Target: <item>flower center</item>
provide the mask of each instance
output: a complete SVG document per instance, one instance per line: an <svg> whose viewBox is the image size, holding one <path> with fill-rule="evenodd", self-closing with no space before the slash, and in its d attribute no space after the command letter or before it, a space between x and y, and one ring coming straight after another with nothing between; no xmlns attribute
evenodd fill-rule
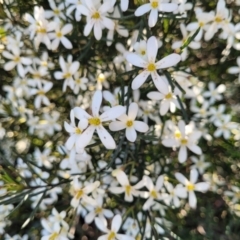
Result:
<svg viewBox="0 0 240 240"><path fill-rule="evenodd" d="M141 52L141 55L145 55L146 53L145 49L144 51L143 49Z"/></svg>
<svg viewBox="0 0 240 240"><path fill-rule="evenodd" d="M129 185L125 186L125 190L127 195L130 195L131 191L131 187L132 186Z"/></svg>
<svg viewBox="0 0 240 240"><path fill-rule="evenodd" d="M187 185L187 189L188 191L192 191L196 188L195 187L192 183L188 183Z"/></svg>
<svg viewBox="0 0 240 240"><path fill-rule="evenodd" d="M104 82L105 81L105 77L104 74L100 73L97 79L99 82Z"/></svg>
<svg viewBox="0 0 240 240"><path fill-rule="evenodd" d="M153 198L157 198L157 192L154 190L153 190L150 192L150 196Z"/></svg>
<svg viewBox="0 0 240 240"><path fill-rule="evenodd" d="M204 23L203 22L199 22L199 26L202 27L204 26Z"/></svg>
<svg viewBox="0 0 240 240"><path fill-rule="evenodd" d="M58 237L58 233L54 232L54 233L50 235L49 240L54 240Z"/></svg>
<svg viewBox="0 0 240 240"><path fill-rule="evenodd" d="M69 72L63 75L63 77L67 79L68 78L70 78L72 76Z"/></svg>
<svg viewBox="0 0 240 240"><path fill-rule="evenodd" d="M59 39L60 38L63 36L61 32L59 30L57 33L56 31L56 35Z"/></svg>
<svg viewBox="0 0 240 240"><path fill-rule="evenodd" d="M94 118L90 118L88 121L90 125L99 126L101 124L101 120L97 117L92 117Z"/></svg>
<svg viewBox="0 0 240 240"><path fill-rule="evenodd" d="M38 95L45 95L45 92L43 90L39 90L38 93Z"/></svg>
<svg viewBox="0 0 240 240"><path fill-rule="evenodd" d="M79 199L83 196L84 193L82 189L81 188L78 192L77 190L76 198Z"/></svg>
<svg viewBox="0 0 240 240"><path fill-rule="evenodd" d="M46 34L46 28L39 27L37 30L37 33Z"/></svg>
<svg viewBox="0 0 240 240"><path fill-rule="evenodd" d="M107 240L114 240L116 237L116 233L112 231L111 231L108 236Z"/></svg>
<svg viewBox="0 0 240 240"><path fill-rule="evenodd" d="M101 207L97 207L95 210L95 213L98 214L102 213L102 208Z"/></svg>
<svg viewBox="0 0 240 240"><path fill-rule="evenodd" d="M188 140L184 138L182 139L181 140L181 144L183 145L187 145L188 141Z"/></svg>
<svg viewBox="0 0 240 240"><path fill-rule="evenodd" d="M59 9L54 9L53 13L54 11L54 14L59 15L60 12Z"/></svg>
<svg viewBox="0 0 240 240"><path fill-rule="evenodd" d="M75 133L77 134L81 134L82 132L80 128L75 128Z"/></svg>
<svg viewBox="0 0 240 240"><path fill-rule="evenodd" d="M100 17L100 16L99 12L96 11L92 16L93 19L99 19Z"/></svg>
<svg viewBox="0 0 240 240"><path fill-rule="evenodd" d="M20 57L18 56L17 55L14 59L15 64L16 63L20 62Z"/></svg>
<svg viewBox="0 0 240 240"><path fill-rule="evenodd" d="M220 16L216 16L215 18L215 22L219 23L223 21L222 17Z"/></svg>
<svg viewBox="0 0 240 240"><path fill-rule="evenodd" d="M156 69L156 68L155 64L151 63L147 66L147 70L151 72L155 71Z"/></svg>
<svg viewBox="0 0 240 240"><path fill-rule="evenodd" d="M172 99L172 93L167 93L169 94L165 95L165 99Z"/></svg>
<svg viewBox="0 0 240 240"><path fill-rule="evenodd" d="M180 139L181 138L181 134L180 131L175 131L175 135L174 133L175 137L175 138Z"/></svg>
<svg viewBox="0 0 240 240"><path fill-rule="evenodd" d="M157 7L158 9L158 2L157 1L153 1L151 4L152 8L156 9Z"/></svg>
<svg viewBox="0 0 240 240"><path fill-rule="evenodd" d="M81 82L81 79L77 79L74 81L78 84L82 83Z"/></svg>
<svg viewBox="0 0 240 240"><path fill-rule="evenodd" d="M133 121L132 120L128 120L126 123L127 127L132 127L133 125Z"/></svg>

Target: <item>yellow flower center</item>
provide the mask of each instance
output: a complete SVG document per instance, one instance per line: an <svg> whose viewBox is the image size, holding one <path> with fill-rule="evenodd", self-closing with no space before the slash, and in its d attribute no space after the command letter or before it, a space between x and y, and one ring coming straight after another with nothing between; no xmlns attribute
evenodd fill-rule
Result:
<svg viewBox="0 0 240 240"><path fill-rule="evenodd" d="M33 73L33 78L38 79L36 78L41 78L40 74L39 73L35 73L34 75Z"/></svg>
<svg viewBox="0 0 240 240"><path fill-rule="evenodd" d="M81 79L77 79L74 81L78 84L82 83L81 82Z"/></svg>
<svg viewBox="0 0 240 240"><path fill-rule="evenodd" d="M165 95L165 99L172 99L172 93L167 93L169 94Z"/></svg>
<svg viewBox="0 0 240 240"><path fill-rule="evenodd" d="M156 69L156 68L155 64L151 63L147 66L147 70L151 72L155 71Z"/></svg>
<svg viewBox="0 0 240 240"><path fill-rule="evenodd" d="M150 196L153 198L157 198L157 192L154 190L153 190L150 192Z"/></svg>
<svg viewBox="0 0 240 240"><path fill-rule="evenodd" d="M204 26L204 23L203 22L199 22L199 26L202 27Z"/></svg>
<svg viewBox="0 0 240 240"><path fill-rule="evenodd" d="M133 121L132 120L128 120L126 123L127 127L132 127L133 125Z"/></svg>
<svg viewBox="0 0 240 240"><path fill-rule="evenodd" d="M145 49L144 51L143 49L141 52L141 55L145 55L146 53Z"/></svg>
<svg viewBox="0 0 240 240"><path fill-rule="evenodd" d="M84 193L82 189L78 190L76 194L76 198L79 199L83 196Z"/></svg>
<svg viewBox="0 0 240 240"><path fill-rule="evenodd" d="M240 192L237 192L233 195L237 198L240 199Z"/></svg>
<svg viewBox="0 0 240 240"><path fill-rule="evenodd" d="M100 118L96 117L92 117L94 118L90 118L88 121L90 125L98 126L102 123L101 122Z"/></svg>
<svg viewBox="0 0 240 240"><path fill-rule="evenodd" d="M37 30L37 33L46 34L47 30L46 32L46 28L39 27Z"/></svg>
<svg viewBox="0 0 240 240"><path fill-rule="evenodd" d="M105 77L104 74L100 73L97 79L99 82L104 82L105 81Z"/></svg>
<svg viewBox="0 0 240 240"><path fill-rule="evenodd" d="M158 9L158 2L157 1L153 1L151 4L152 8L156 9L157 7Z"/></svg>
<svg viewBox="0 0 240 240"><path fill-rule="evenodd" d="M45 92L43 90L39 90L38 93L38 95L45 95Z"/></svg>
<svg viewBox="0 0 240 240"><path fill-rule="evenodd" d="M56 31L56 35L59 39L60 38L63 36L61 32L59 30L57 33Z"/></svg>
<svg viewBox="0 0 240 240"><path fill-rule="evenodd" d="M77 134L81 134L82 132L80 128L75 128L75 133Z"/></svg>
<svg viewBox="0 0 240 240"><path fill-rule="evenodd" d="M108 236L107 240L114 240L116 237L116 233L112 231L111 231Z"/></svg>
<svg viewBox="0 0 240 240"><path fill-rule="evenodd" d="M20 57L18 56L14 58L14 62L16 63L20 62Z"/></svg>
<svg viewBox="0 0 240 240"><path fill-rule="evenodd" d="M53 12L55 13L53 14L59 15L60 12L59 9L55 9Z"/></svg>
<svg viewBox="0 0 240 240"><path fill-rule="evenodd" d="M131 187L132 186L129 185L125 186L125 190L127 195L130 195L131 191Z"/></svg>
<svg viewBox="0 0 240 240"><path fill-rule="evenodd" d="M222 17L220 16L216 16L215 18L215 22L219 23L223 21Z"/></svg>
<svg viewBox="0 0 240 240"><path fill-rule="evenodd" d="M95 12L92 16L93 19L99 19L100 17L100 16L99 12Z"/></svg>
<svg viewBox="0 0 240 240"><path fill-rule="evenodd" d="M181 140L181 144L183 145L187 145L188 141L188 140L184 138L182 139Z"/></svg>
<svg viewBox="0 0 240 240"><path fill-rule="evenodd" d="M67 79L68 78L70 78L72 76L69 72L63 75L63 77Z"/></svg>
<svg viewBox="0 0 240 240"><path fill-rule="evenodd" d="M178 131L175 131L175 138L180 139L181 138L181 134L180 131L176 130Z"/></svg>
<svg viewBox="0 0 240 240"><path fill-rule="evenodd" d="M193 191L195 188L194 184L190 183L188 183L187 186L187 190L189 191Z"/></svg>
<svg viewBox="0 0 240 240"><path fill-rule="evenodd" d="M51 235L49 238L49 240L55 240L59 235L59 234L55 232L52 234Z"/></svg>
<svg viewBox="0 0 240 240"><path fill-rule="evenodd" d="M98 214L102 213L102 208L101 207L97 207L95 210L95 213Z"/></svg>

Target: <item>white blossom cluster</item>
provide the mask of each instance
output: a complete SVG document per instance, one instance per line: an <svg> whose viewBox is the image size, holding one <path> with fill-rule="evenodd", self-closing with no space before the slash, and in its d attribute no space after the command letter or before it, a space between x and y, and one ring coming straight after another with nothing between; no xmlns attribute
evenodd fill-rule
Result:
<svg viewBox="0 0 240 240"><path fill-rule="evenodd" d="M205 64L201 57L206 47L214 45L216 41L224 45L221 58L217 60L220 68L233 52L239 51L240 23L236 23L234 9L238 3L229 6L225 0L218 0L211 11L206 11L201 1L171 0L130 1L126 0L48 0L46 7L40 6L36 0L30 10L22 15L17 13L18 2L12 0L5 0L3 4L4 19L0 19L0 61L4 74L1 81L0 102L0 239L32 239L34 231L28 235L32 222L38 224L37 239L48 240L68 240L79 236L79 227L94 226L97 240L110 240L159 239L172 231L173 225L169 218L169 211L179 211L182 215L195 210L202 202L198 195L209 191L222 195L232 212L240 217L240 187L238 183L220 177L220 171L212 154L218 146L223 148L227 145L240 145L239 105L232 107L230 97L226 101L231 86L210 75L207 82L204 70L200 76L193 74ZM21 234L11 230L14 221L8 216L20 211L26 203L30 214L20 223ZM234 75L239 79L233 83L239 88L240 78L240 57L235 58L238 66L231 65L224 74L225 79ZM239 162L230 166L237 175ZM210 54L207 64L213 65ZM200 60L191 64L193 58Z"/></svg>

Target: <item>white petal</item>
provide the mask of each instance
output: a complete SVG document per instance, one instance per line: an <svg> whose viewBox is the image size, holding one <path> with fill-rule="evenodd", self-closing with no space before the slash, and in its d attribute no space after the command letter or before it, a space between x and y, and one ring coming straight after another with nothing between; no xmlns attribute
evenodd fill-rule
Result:
<svg viewBox="0 0 240 240"><path fill-rule="evenodd" d="M79 119L80 121L83 117L84 118L88 119L91 118L91 114L90 116L86 111L79 107L76 107L73 109L75 117Z"/></svg>
<svg viewBox="0 0 240 240"><path fill-rule="evenodd" d="M162 100L164 97L165 96L161 93L154 91L156 92L149 92L147 95L147 97L153 100Z"/></svg>
<svg viewBox="0 0 240 240"><path fill-rule="evenodd" d="M118 214L115 216L114 217L112 221L111 228L112 231L117 232L119 231L122 221L122 219L120 215Z"/></svg>
<svg viewBox="0 0 240 240"><path fill-rule="evenodd" d="M135 139L136 141L137 135L135 130L132 126L132 128L127 128L126 131L126 135L127 139L131 142L135 142Z"/></svg>
<svg viewBox="0 0 240 240"><path fill-rule="evenodd" d="M179 173L175 173L175 176L178 181L184 185L187 185L189 181L187 179L183 174Z"/></svg>
<svg viewBox="0 0 240 240"><path fill-rule="evenodd" d="M116 148L116 144L113 138L112 137L103 126L99 126L98 128L97 126L97 131L98 135L104 146L108 149L114 149Z"/></svg>
<svg viewBox="0 0 240 240"><path fill-rule="evenodd" d="M159 6L159 11L168 12L172 12L176 10L178 6L177 4L173 3L161 3Z"/></svg>
<svg viewBox="0 0 240 240"><path fill-rule="evenodd" d="M119 131L126 128L126 124L123 122L117 121L113 121L115 122L111 122L109 125L109 129L112 131Z"/></svg>
<svg viewBox="0 0 240 240"><path fill-rule="evenodd" d="M144 60L138 55L134 53L127 53L125 56L128 62L129 62L133 65L138 67L143 68L147 65L147 62Z"/></svg>
<svg viewBox="0 0 240 240"><path fill-rule="evenodd" d="M157 57L158 48L158 44L157 40L155 36L153 36L149 38L147 42L147 54L149 62L154 62L155 64L156 55Z"/></svg>
<svg viewBox="0 0 240 240"><path fill-rule="evenodd" d="M134 126L135 130L140 131L138 132L143 132L144 133L148 131L149 129L148 125L144 122L138 121L134 121Z"/></svg>
<svg viewBox="0 0 240 240"><path fill-rule="evenodd" d="M132 89L135 90L140 88L146 80L150 73L144 70L145 71L142 71L139 75L135 77L132 83Z"/></svg>
<svg viewBox="0 0 240 240"><path fill-rule="evenodd" d="M101 114L100 118L102 122L111 120L117 118L126 112L126 107L122 106L118 105L120 106L116 106L111 108L107 110L102 114Z"/></svg>
<svg viewBox="0 0 240 240"><path fill-rule="evenodd" d="M130 0L121 0L121 6L120 4L121 8L121 9L123 12L127 10L128 9L129 1Z"/></svg>
<svg viewBox="0 0 240 240"><path fill-rule="evenodd" d="M197 203L197 199L195 194L192 190L190 193L189 191L189 204L191 208L196 208Z"/></svg>
<svg viewBox="0 0 240 240"><path fill-rule="evenodd" d="M201 155L202 153L202 151L200 147L196 145L192 144L194 145L191 145L187 146L190 150L196 154Z"/></svg>
<svg viewBox="0 0 240 240"><path fill-rule="evenodd" d="M97 227L101 232L108 233L109 230L108 230L106 225L105 222L103 222L100 218L96 217L95 219L95 223Z"/></svg>
<svg viewBox="0 0 240 240"><path fill-rule="evenodd" d="M78 139L78 142L76 144L76 148L78 149L82 149L88 145L92 138L93 134L95 130L95 127L90 125L80 136Z"/></svg>
<svg viewBox="0 0 240 240"><path fill-rule="evenodd" d="M197 180L198 178L198 171L196 169L192 169L190 172L190 182L194 184Z"/></svg>
<svg viewBox="0 0 240 240"><path fill-rule="evenodd" d="M155 73L151 73L152 78L155 85L158 90L159 91L163 93L163 94L167 94L169 91L168 84L165 82L163 77L159 76L157 72L153 72Z"/></svg>
<svg viewBox="0 0 240 240"><path fill-rule="evenodd" d="M201 182L196 184L195 185L195 189L196 191L205 192L209 189L210 185L209 183L205 182Z"/></svg>
<svg viewBox="0 0 240 240"><path fill-rule="evenodd" d="M180 63L181 57L179 54L173 53L165 57L156 63L157 69L161 69L170 67L176 65L179 61Z"/></svg>
<svg viewBox="0 0 240 240"><path fill-rule="evenodd" d="M61 41L65 48L68 49L72 49L72 47L73 47L71 42L69 41L70 40L65 37L62 37Z"/></svg>
<svg viewBox="0 0 240 240"><path fill-rule="evenodd" d="M135 14L135 16L139 16L143 15L151 10L151 4L149 3L142 5L136 9Z"/></svg>
<svg viewBox="0 0 240 240"><path fill-rule="evenodd" d="M129 107L128 112L128 117L132 120L134 120L136 118L138 111L138 104L134 102L132 102Z"/></svg>
<svg viewBox="0 0 240 240"><path fill-rule="evenodd" d="M149 15L148 22L149 27L154 27L156 25L158 18L158 10L156 9L152 9Z"/></svg>
<svg viewBox="0 0 240 240"><path fill-rule="evenodd" d="M92 101L92 110L93 116L98 116L100 107L102 102L102 91L98 90L94 93Z"/></svg>
<svg viewBox="0 0 240 240"><path fill-rule="evenodd" d="M180 163L182 163L186 161L187 159L187 150L186 146L181 146L179 151L178 158Z"/></svg>
<svg viewBox="0 0 240 240"><path fill-rule="evenodd" d="M123 186L129 185L129 181L127 176L122 170L118 170L116 174L116 177L119 183Z"/></svg>

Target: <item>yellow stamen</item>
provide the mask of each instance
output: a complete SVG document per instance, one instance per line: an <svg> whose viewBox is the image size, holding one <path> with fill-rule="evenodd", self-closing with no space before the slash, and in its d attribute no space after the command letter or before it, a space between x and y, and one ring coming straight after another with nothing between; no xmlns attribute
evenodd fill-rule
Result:
<svg viewBox="0 0 240 240"><path fill-rule="evenodd" d="M150 196L153 198L157 198L157 192L154 190L153 190L150 192Z"/></svg>
<svg viewBox="0 0 240 240"><path fill-rule="evenodd" d="M82 189L81 188L78 192L77 190L76 197L78 199L80 199L83 195L84 193Z"/></svg>
<svg viewBox="0 0 240 240"><path fill-rule="evenodd" d="M64 79L65 77L66 79L71 77L72 75L69 73L67 73L63 75Z"/></svg>
<svg viewBox="0 0 240 240"><path fill-rule="evenodd" d="M133 126L133 121L132 120L128 120L126 124L128 128L129 127Z"/></svg>
<svg viewBox="0 0 240 240"><path fill-rule="evenodd" d="M95 213L98 214L102 213L102 208L101 207L97 207L95 210Z"/></svg>
<svg viewBox="0 0 240 240"><path fill-rule="evenodd" d="M75 128L75 133L77 134L81 134L82 132L80 128Z"/></svg>
<svg viewBox="0 0 240 240"><path fill-rule="evenodd" d="M63 36L61 32L59 30L57 33L56 31L56 35L59 39L60 38Z"/></svg>
<svg viewBox="0 0 240 240"><path fill-rule="evenodd" d="M49 238L49 240L55 240L59 235L59 234L55 232L52 234L51 235Z"/></svg>
<svg viewBox="0 0 240 240"><path fill-rule="evenodd" d="M14 62L16 63L20 62L20 57L18 56L14 58Z"/></svg>
<svg viewBox="0 0 240 240"><path fill-rule="evenodd" d="M147 70L151 72L155 71L156 69L156 68L155 64L151 63L147 66Z"/></svg>
<svg viewBox="0 0 240 240"><path fill-rule="evenodd" d="M99 19L100 17L100 16L99 12L95 12L92 16L93 19Z"/></svg>
<svg viewBox="0 0 240 240"><path fill-rule="evenodd" d="M107 240L114 240L116 237L116 233L112 231L111 231L109 235L108 236Z"/></svg>
<svg viewBox="0 0 240 240"><path fill-rule="evenodd" d="M151 4L152 8L155 8L153 9L158 8L158 2L157 1L153 1Z"/></svg>
<svg viewBox="0 0 240 240"><path fill-rule="evenodd" d="M172 99L172 93L167 93L169 94L165 95L165 99Z"/></svg>
<svg viewBox="0 0 240 240"><path fill-rule="evenodd" d="M145 49L144 51L143 49L141 52L141 55L145 55L146 53Z"/></svg>
<svg viewBox="0 0 240 240"><path fill-rule="evenodd" d="M37 33L46 34L46 32L47 32L45 28L40 27L37 29Z"/></svg>
<svg viewBox="0 0 240 240"><path fill-rule="evenodd" d="M188 141L188 140L184 138L182 139L181 140L181 144L183 145L187 145Z"/></svg>
<svg viewBox="0 0 240 240"><path fill-rule="evenodd" d="M45 92L43 90L39 90L38 93L38 95L45 95Z"/></svg>
<svg viewBox="0 0 240 240"><path fill-rule="evenodd" d="M98 126L102 123L101 122L100 118L96 117L92 117L94 118L90 118L88 121L90 125Z"/></svg>
<svg viewBox="0 0 240 240"><path fill-rule="evenodd" d="M192 183L188 183L187 185L187 189L188 191L192 191L196 188L195 187Z"/></svg>
<svg viewBox="0 0 240 240"><path fill-rule="evenodd" d="M131 187L132 186L129 185L125 186L125 190L127 195L130 195L131 191Z"/></svg>
<svg viewBox="0 0 240 240"><path fill-rule="evenodd" d="M59 15L60 12L59 9L55 9L53 12L57 15Z"/></svg>
<svg viewBox="0 0 240 240"><path fill-rule="evenodd" d="M175 138L180 139L181 138L181 134L180 131L175 131Z"/></svg>
<svg viewBox="0 0 240 240"><path fill-rule="evenodd" d="M216 16L215 18L215 22L219 23L223 21L222 17L220 16Z"/></svg>

